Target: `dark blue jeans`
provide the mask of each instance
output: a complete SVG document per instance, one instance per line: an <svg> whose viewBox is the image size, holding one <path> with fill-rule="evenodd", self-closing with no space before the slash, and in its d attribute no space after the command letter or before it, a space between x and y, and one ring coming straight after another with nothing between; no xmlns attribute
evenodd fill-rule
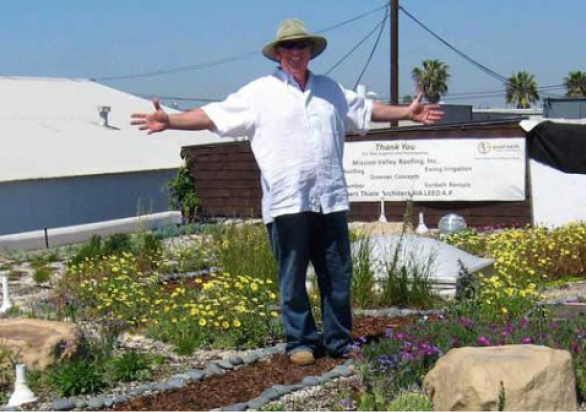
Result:
<svg viewBox="0 0 586 412"><path fill-rule="evenodd" d="M267 226L273 249L279 267L280 299L282 315L287 341L287 352L291 353L300 350L309 350L315 353L318 349L324 349L329 354L335 356L343 355L351 341L351 329L352 321L350 295L352 268L346 211L327 214L307 212L297 214L280 216ZM320 338L311 310L306 287L306 275L310 261L317 275L321 299L321 307L323 322L323 333Z"/></svg>

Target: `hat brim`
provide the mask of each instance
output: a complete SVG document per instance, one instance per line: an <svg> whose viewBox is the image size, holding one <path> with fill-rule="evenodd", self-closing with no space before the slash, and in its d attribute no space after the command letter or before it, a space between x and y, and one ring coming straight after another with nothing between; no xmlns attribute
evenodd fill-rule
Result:
<svg viewBox="0 0 586 412"><path fill-rule="evenodd" d="M312 35L303 35L301 36L292 36L274 41L270 43L263 47L262 52L264 56L273 61L278 62L275 51L278 44L279 43L286 41L302 40L306 39L312 41L312 48L310 58L311 60L321 54L327 47L327 41L324 37Z"/></svg>

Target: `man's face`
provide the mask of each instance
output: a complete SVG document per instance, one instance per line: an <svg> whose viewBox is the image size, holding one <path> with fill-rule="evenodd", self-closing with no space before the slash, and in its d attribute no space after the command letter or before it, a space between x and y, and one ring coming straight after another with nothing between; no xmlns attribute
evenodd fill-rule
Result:
<svg viewBox="0 0 586 412"><path fill-rule="evenodd" d="M304 75L307 71L311 55L311 49L312 45L310 40L298 40L296 41L287 41L279 43L276 48L275 54L281 65L282 69L294 76Z"/></svg>

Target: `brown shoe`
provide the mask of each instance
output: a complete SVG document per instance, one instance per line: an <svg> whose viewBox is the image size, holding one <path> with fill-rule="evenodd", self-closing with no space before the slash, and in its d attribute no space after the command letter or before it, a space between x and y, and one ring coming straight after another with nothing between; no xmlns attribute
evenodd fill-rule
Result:
<svg viewBox="0 0 586 412"><path fill-rule="evenodd" d="M311 351L302 350L301 351L297 351L290 354L289 357L290 362L295 365L309 365L315 363L315 359Z"/></svg>

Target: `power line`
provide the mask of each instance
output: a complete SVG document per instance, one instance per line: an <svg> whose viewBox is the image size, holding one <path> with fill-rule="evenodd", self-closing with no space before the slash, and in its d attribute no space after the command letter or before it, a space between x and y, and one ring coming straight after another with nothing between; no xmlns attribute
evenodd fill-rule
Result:
<svg viewBox="0 0 586 412"><path fill-rule="evenodd" d="M258 56L258 50L257 50L207 62L167 69L164 69L126 75L98 77L90 78L94 81L104 81L125 80L166 75L198 70L234 62L255 56ZM386 4L364 13L321 30L317 31L317 33L324 33L338 28L363 18L387 7Z"/></svg>
<svg viewBox="0 0 586 412"><path fill-rule="evenodd" d="M448 93L442 100L450 100L471 98L494 97L506 94L506 90L500 89L496 90L472 91L452 93ZM163 100L187 101L214 102L221 101L222 99L196 97L176 96L166 96L155 94L138 94L136 95L147 99L151 99L156 97ZM550 85L537 87L538 90L543 91L557 90L564 89L566 85L560 84L556 84L554 85Z"/></svg>
<svg viewBox="0 0 586 412"><path fill-rule="evenodd" d="M389 11L388 7L385 11L385 12L383 20L380 24L380 30L374 45L366 62L364 67L355 83L353 90L354 89L355 91L364 74L377 48L387 20L389 15Z"/></svg>
<svg viewBox="0 0 586 412"><path fill-rule="evenodd" d="M503 83L507 83L508 79L500 74L490 69L471 57L461 51L433 31L418 19L406 10L403 6L399 6L400 10L426 31L446 46L470 63L481 70L485 73L499 81Z"/></svg>
<svg viewBox="0 0 586 412"><path fill-rule="evenodd" d="M386 21L386 17L382 22L379 23L365 36L353 47L324 74L328 75L342 63L368 39L379 27L383 26ZM385 11L385 18L387 14Z"/></svg>

